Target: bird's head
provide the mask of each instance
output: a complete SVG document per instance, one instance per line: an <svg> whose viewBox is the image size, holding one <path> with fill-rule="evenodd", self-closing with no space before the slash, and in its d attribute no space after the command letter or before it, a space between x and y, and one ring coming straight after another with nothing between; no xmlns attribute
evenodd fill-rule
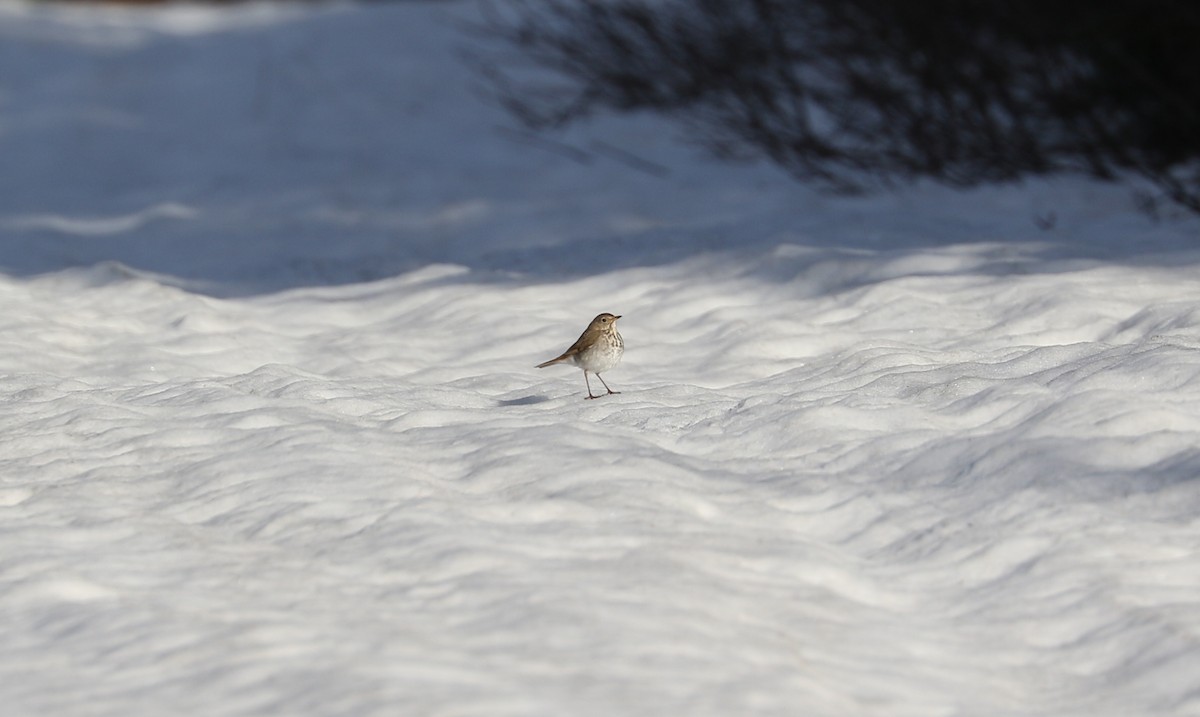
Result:
<svg viewBox="0 0 1200 717"><path fill-rule="evenodd" d="M589 330L609 330L614 327L617 321L622 316L609 313L601 313L594 318L589 326Z"/></svg>

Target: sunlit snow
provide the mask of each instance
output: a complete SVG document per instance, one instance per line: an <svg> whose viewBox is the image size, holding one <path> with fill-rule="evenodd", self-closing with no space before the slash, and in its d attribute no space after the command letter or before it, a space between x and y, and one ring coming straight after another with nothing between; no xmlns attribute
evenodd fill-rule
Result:
<svg viewBox="0 0 1200 717"><path fill-rule="evenodd" d="M674 126L652 118L602 119L542 138L525 133L491 101L465 59L480 50L463 27L471 2L309 6L89 8L0 4L0 710L5 715L488 715L881 715L1200 715L1200 220L1169 212L1155 220L1134 209L1129 188L1065 179L961 192L923 186L857 199L819 195L768 169L709 160ZM621 394L585 402L583 373L570 366L532 367L561 353L600 311L622 314L625 360L604 377Z"/></svg>

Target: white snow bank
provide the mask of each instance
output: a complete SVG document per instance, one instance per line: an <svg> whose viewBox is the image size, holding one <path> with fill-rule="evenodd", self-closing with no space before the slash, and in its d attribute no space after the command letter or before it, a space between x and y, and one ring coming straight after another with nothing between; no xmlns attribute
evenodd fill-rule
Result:
<svg viewBox="0 0 1200 717"><path fill-rule="evenodd" d="M1064 180L961 194L927 187L863 200L816 196L763 168L724 166L697 156L652 119L601 122L556 137L571 153L526 138L472 89L454 23L470 5L406 3L294 10L265 5L127 10L4 5L0 61L0 337L0 699L9 715L667 715L1200 714L1200 297L1196 219L1152 221L1130 209L1125 189ZM626 360L604 378L622 394L587 402L578 370L531 368L566 347L595 313L623 313ZM612 145L670 170L665 176L614 159ZM1054 211L1054 228L1039 230L1033 219Z"/></svg>

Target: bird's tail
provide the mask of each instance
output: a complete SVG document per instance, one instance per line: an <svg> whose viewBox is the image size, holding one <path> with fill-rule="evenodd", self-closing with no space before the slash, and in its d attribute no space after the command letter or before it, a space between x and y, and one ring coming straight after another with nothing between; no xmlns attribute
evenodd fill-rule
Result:
<svg viewBox="0 0 1200 717"><path fill-rule="evenodd" d="M568 359L568 354L564 354L555 358L540 364L535 367L538 368L544 368L551 365L564 361Z"/></svg>

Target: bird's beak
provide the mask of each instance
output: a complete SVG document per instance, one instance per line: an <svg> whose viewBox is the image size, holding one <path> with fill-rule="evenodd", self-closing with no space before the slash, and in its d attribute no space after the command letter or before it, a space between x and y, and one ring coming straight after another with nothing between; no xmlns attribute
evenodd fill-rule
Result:
<svg viewBox="0 0 1200 717"><path fill-rule="evenodd" d="M618 315L614 317L614 321L619 319L623 317L620 315Z"/></svg>

